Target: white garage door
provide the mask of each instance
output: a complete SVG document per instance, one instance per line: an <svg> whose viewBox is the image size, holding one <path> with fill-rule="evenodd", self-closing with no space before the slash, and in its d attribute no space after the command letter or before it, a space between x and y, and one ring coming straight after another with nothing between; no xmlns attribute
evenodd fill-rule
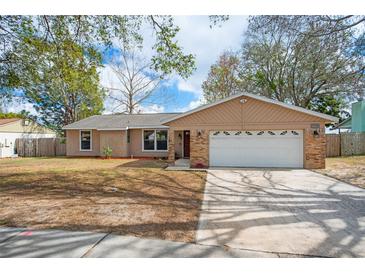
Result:
<svg viewBox="0 0 365 274"><path fill-rule="evenodd" d="M209 153L210 166L245 167L278 167L303 168L303 131L299 130L273 130L271 131L222 131L210 132Z"/></svg>

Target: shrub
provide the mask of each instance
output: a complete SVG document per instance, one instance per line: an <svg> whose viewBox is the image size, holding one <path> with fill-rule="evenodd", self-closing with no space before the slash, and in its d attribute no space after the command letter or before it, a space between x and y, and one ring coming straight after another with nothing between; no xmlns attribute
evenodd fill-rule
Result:
<svg viewBox="0 0 365 274"><path fill-rule="evenodd" d="M110 158L112 154L112 148L109 146L103 148L103 153L105 157L106 158Z"/></svg>

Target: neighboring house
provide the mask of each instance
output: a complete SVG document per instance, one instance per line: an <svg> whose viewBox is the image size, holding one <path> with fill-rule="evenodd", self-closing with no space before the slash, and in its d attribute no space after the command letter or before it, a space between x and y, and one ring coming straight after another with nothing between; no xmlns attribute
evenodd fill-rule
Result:
<svg viewBox="0 0 365 274"><path fill-rule="evenodd" d="M53 131L45 127L40 125L32 120L19 118L7 118L5 119L0 119L0 158L6 157L10 157L16 154L16 147L15 142L17 138L43 138L56 137L56 133Z"/></svg>
<svg viewBox="0 0 365 274"><path fill-rule="evenodd" d="M326 123L338 122L337 118L248 93L241 93L214 103L202 106L184 113L105 115L93 116L66 126L67 146L67 156L102 156L103 147L109 146L113 149L113 157L167 157L171 163L180 158L186 158L190 160L190 166L195 167L221 166L234 167L276 167L305 168L324 168L325 162L326 141L324 133Z"/></svg>
<svg viewBox="0 0 365 274"><path fill-rule="evenodd" d="M334 129L346 129L350 131L351 132L365 132L365 101L359 101L354 103L353 102L351 109L352 115L334 127Z"/></svg>

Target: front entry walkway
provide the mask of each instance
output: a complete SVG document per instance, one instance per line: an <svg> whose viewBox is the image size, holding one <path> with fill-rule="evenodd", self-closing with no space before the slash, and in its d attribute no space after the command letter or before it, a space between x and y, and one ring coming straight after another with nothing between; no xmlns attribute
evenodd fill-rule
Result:
<svg viewBox="0 0 365 274"><path fill-rule="evenodd" d="M183 159L179 159L175 161L174 166L179 167L190 167L190 159L185 159L181 158Z"/></svg>
<svg viewBox="0 0 365 274"><path fill-rule="evenodd" d="M190 159L184 159L183 158L176 160L173 164L167 167L166 170L193 170L190 167Z"/></svg>
<svg viewBox="0 0 365 274"><path fill-rule="evenodd" d="M204 200L197 235L197 244L224 246L248 250L265 252L284 253L290 256L361 257L365 257L365 190L307 170L301 170L225 169L208 170Z"/></svg>

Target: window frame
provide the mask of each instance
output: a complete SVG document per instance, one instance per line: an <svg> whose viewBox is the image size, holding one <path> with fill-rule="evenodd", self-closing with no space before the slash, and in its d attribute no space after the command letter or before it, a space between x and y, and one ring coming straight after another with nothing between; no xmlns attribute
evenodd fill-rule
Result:
<svg viewBox="0 0 365 274"><path fill-rule="evenodd" d="M168 129L143 129L142 132L142 152L168 152L169 141L168 130ZM157 150L157 131L166 131L167 133L167 140L166 138L167 145L167 149L165 150ZM152 150L145 150L144 145L144 132L147 131L154 131L154 149Z"/></svg>
<svg viewBox="0 0 365 274"><path fill-rule="evenodd" d="M91 145L93 144L92 141L92 130L86 130L82 129L80 130L79 131L79 147L80 151L92 151L93 146ZM82 132L89 132L90 134L90 149L82 149L82 141L81 136L82 138Z"/></svg>

